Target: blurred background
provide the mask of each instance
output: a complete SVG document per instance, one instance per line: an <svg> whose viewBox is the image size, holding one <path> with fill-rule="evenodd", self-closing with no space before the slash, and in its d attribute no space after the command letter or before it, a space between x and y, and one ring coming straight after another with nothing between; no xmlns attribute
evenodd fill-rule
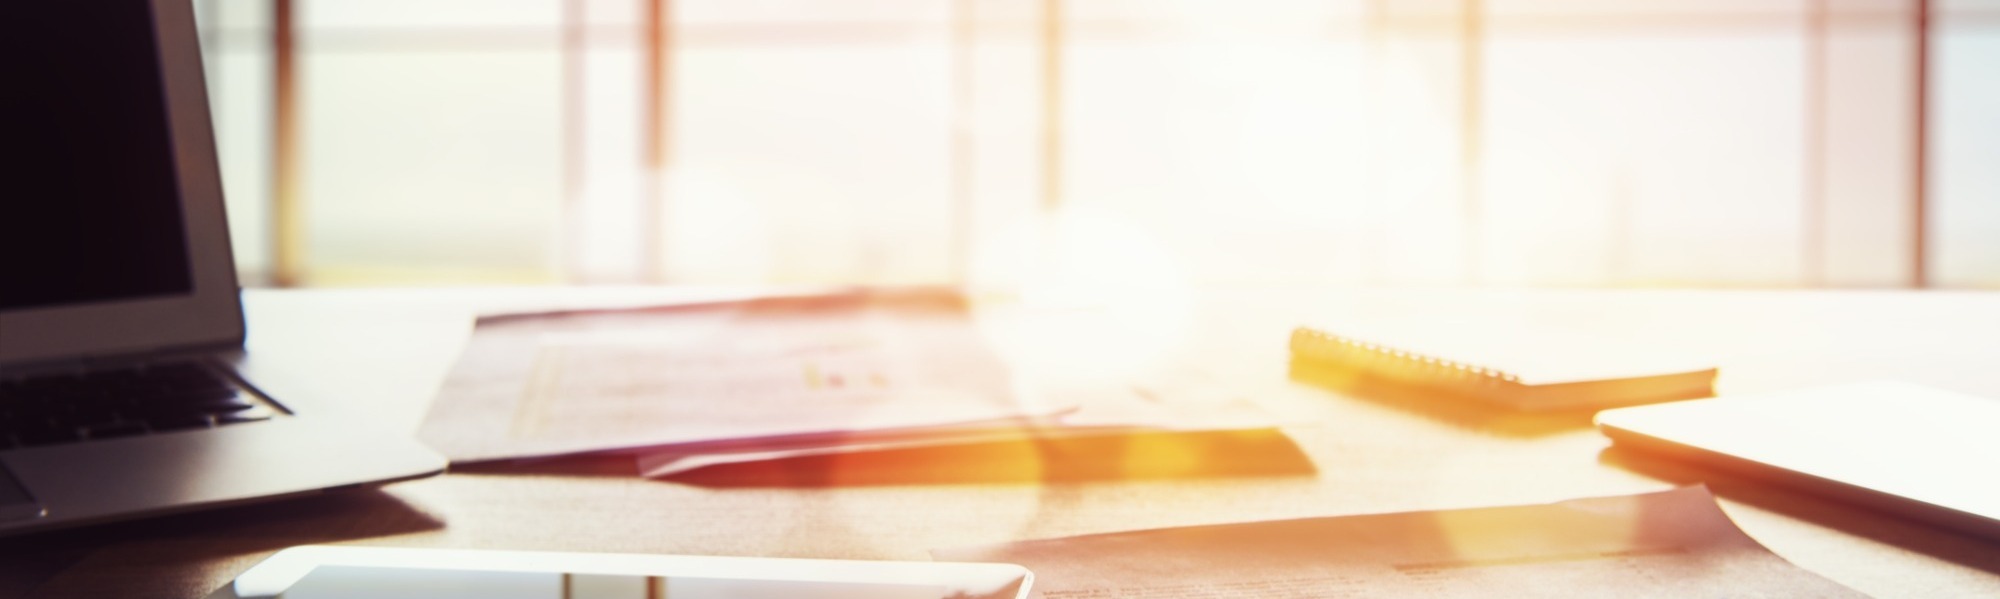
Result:
<svg viewBox="0 0 2000 599"><path fill-rule="evenodd" d="M954 284L1005 291L1049 277L1140 285L1370 285L1840 287L2000 287L2000 0L198 0L238 260L248 283L287 286L447 284Z"/></svg>

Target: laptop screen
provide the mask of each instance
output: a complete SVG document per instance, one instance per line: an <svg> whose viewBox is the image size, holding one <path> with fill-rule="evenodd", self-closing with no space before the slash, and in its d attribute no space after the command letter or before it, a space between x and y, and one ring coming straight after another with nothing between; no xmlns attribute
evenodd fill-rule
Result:
<svg viewBox="0 0 2000 599"><path fill-rule="evenodd" d="M149 3L142 0L8 3L0 13L0 109L0 311L191 294L193 284L157 48Z"/></svg>

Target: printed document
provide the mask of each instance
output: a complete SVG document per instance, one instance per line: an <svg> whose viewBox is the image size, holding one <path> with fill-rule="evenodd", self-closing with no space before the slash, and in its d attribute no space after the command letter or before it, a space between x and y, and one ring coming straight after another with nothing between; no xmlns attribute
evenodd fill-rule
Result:
<svg viewBox="0 0 2000 599"><path fill-rule="evenodd" d="M420 430L420 438L457 463L643 448L718 449L742 444L938 426L1009 422L1046 416L1074 406L1042 405L1020 393L1005 362L981 337L961 296L950 292L918 290L771 298L691 306L483 317Z"/></svg>

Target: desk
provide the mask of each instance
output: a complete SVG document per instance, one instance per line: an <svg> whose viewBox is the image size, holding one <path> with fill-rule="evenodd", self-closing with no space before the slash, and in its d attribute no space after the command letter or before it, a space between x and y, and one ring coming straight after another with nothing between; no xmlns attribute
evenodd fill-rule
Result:
<svg viewBox="0 0 2000 599"><path fill-rule="evenodd" d="M1187 311L1162 311L1175 333L1158 339L1161 352L1198 361L1273 410L1309 423L1286 430L1317 468L1317 474L1215 478L927 484L841 484L837 472L824 485L720 487L642 480L610 460L507 472L462 472L363 491L0 540L0 596L197 598L284 546L305 543L922 560L935 547L1189 524L1537 502L1663 489L1705 474L1656 464L1636 469L1581 421L1521 425L1498 414L1420 408L1349 397L1289 382L1284 375L1285 340L1292 325L1331 314L1533 314L1713 354L1722 368L1722 392L1752 392L1880 377L1898 378L2000 398L1993 358L2000 355L2000 293L1656 291L1435 291L1235 289L1202 292L1186 298ZM247 294L254 352L290 357L316 374L315 389L273 390L339 394L414 430L477 311L642 302L708 293L714 290L523 289L515 290L256 291ZM1750 534L1798 565L1876 596L2000 596L2000 546L1779 489L1714 477L1724 508Z"/></svg>

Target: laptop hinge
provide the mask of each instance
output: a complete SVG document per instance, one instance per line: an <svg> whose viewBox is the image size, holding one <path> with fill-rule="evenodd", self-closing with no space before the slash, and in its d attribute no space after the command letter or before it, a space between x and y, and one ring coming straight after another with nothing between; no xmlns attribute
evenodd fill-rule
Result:
<svg viewBox="0 0 2000 599"><path fill-rule="evenodd" d="M0 365L0 375L9 377L84 372L125 368L155 362L193 359L216 356L221 352L241 349L230 345L214 345L216 346L184 347L120 352L23 363Z"/></svg>

